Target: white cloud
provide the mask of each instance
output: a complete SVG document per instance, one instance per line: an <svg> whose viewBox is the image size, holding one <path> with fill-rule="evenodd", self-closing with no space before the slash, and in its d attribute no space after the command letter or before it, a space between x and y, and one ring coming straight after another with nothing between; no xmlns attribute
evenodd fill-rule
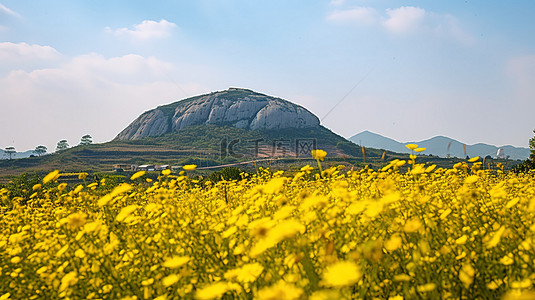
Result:
<svg viewBox="0 0 535 300"><path fill-rule="evenodd" d="M8 76L0 77L0 106L4 115L0 120L0 146L13 145L19 150L31 149L39 144L44 144L52 151L60 139L67 139L71 145L76 145L84 134L91 134L97 143L113 139L119 132L144 111L169 102L175 101L186 96L206 92L201 86L191 83L176 83L167 75L176 71L173 65L155 58L132 55L108 58L93 53L79 56L50 68L45 68L28 71L18 70L10 72Z"/></svg>
<svg viewBox="0 0 535 300"><path fill-rule="evenodd" d="M21 16L7 7L0 3L0 13L3 14L12 16L17 17L21 17Z"/></svg>
<svg viewBox="0 0 535 300"><path fill-rule="evenodd" d="M420 29L425 25L425 21L427 14L425 10L420 8L414 7L402 7L395 9L387 9L386 13L389 17L383 21L383 26L388 30L394 33L400 34L404 34L413 32Z"/></svg>
<svg viewBox="0 0 535 300"><path fill-rule="evenodd" d="M354 21L366 24L371 24L375 22L378 17L377 13L374 8L364 7L357 7L352 9L340 10L336 10L330 13L327 17L328 21L341 22L350 22Z"/></svg>
<svg viewBox="0 0 535 300"><path fill-rule="evenodd" d="M62 57L60 53L50 46L43 46L34 44L3 42L0 45L0 61L2 61L0 68L0 76L12 70L31 70L37 68L47 67L57 63Z"/></svg>
<svg viewBox="0 0 535 300"><path fill-rule="evenodd" d="M373 8L369 7L359 7L344 9L337 9L329 13L326 18L330 21L340 23L348 23L350 22L369 25L376 24L393 35L402 36L419 35L424 34L444 38L448 38L464 44L473 44L475 39L464 31L455 17L447 14L439 14L427 11L422 8L411 6L405 6L393 9L389 8L382 14Z"/></svg>
<svg viewBox="0 0 535 300"><path fill-rule="evenodd" d="M0 45L0 60L7 61L15 61L38 60L46 60L57 59L60 55L58 51L53 48L49 46L43 46L34 44L32 45L25 43L20 43L2 42Z"/></svg>
<svg viewBox="0 0 535 300"><path fill-rule="evenodd" d="M138 40L144 40L161 38L165 38L170 36L173 29L177 27L176 23L169 22L163 19L158 22L150 20L146 20L139 24L134 25L133 29L123 28L116 29L114 30L106 26L106 31L114 34L120 36L128 36Z"/></svg>
<svg viewBox="0 0 535 300"><path fill-rule="evenodd" d="M382 24L385 29L394 34L401 35L428 34L445 38L451 38L461 43L469 45L475 42L474 38L465 32L461 27L458 20L453 16L446 14L443 15L427 11L417 7L408 6L395 9L386 9L387 18L383 19Z"/></svg>

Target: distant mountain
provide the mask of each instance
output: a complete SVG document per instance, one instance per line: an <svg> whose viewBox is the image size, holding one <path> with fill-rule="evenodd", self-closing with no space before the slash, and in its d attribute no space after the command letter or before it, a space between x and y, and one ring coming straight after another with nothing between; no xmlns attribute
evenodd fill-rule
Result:
<svg viewBox="0 0 535 300"><path fill-rule="evenodd" d="M498 153L498 149L503 149L502 152L503 157L508 157L515 160L523 160L528 158L530 154L530 150L526 148L510 146L503 146L499 147L482 143L471 145L466 145L466 153L465 155L463 143L447 137L441 136L437 136L426 140L402 143L369 131L364 131L349 138L350 141L362 146L393 151L403 153L410 153L411 151L404 146L410 143L413 143L426 148L425 154L430 154L442 157L456 157L463 158L466 156L472 157L477 156L484 157L489 156L496 158Z"/></svg>
<svg viewBox="0 0 535 300"><path fill-rule="evenodd" d="M33 150L27 150L29 151L21 152L17 152L14 154L12 154L12 159L25 158L29 157L34 154ZM4 150L0 149L0 159L9 159L9 156Z"/></svg>

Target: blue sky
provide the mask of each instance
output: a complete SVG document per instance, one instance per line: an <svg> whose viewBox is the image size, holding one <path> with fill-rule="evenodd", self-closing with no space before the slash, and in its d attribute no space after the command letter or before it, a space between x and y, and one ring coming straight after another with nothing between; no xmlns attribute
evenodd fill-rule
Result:
<svg viewBox="0 0 535 300"><path fill-rule="evenodd" d="M96 142L109 141L143 111L190 96L231 87L243 87L289 100L304 106L321 118L324 126L346 137L368 130L402 141L415 141L442 134L470 144L481 142L497 145L527 146L527 141L533 136L535 101L535 1L385 1L381 0L285 1L217 0L180 1L98 1L0 0L0 107L3 113L0 119L0 148L15 146L20 152L43 144L53 151L58 140L67 139L70 145L77 145L82 135L91 134Z"/></svg>

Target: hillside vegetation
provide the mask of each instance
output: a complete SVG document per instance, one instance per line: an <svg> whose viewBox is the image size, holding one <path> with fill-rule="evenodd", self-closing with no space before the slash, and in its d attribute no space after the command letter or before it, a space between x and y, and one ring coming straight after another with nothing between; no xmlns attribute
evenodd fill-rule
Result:
<svg viewBox="0 0 535 300"><path fill-rule="evenodd" d="M304 164L311 163L311 156L308 150L296 157L295 150L295 140L316 139L316 148L325 149L329 154L325 162L330 165L343 164L351 168L360 168L366 165L377 169L386 165L388 160L404 158L404 154L370 148L366 148L364 157L361 147L322 127L306 129L288 129L272 131L249 130L236 128L231 126L197 125L157 137L150 137L127 141L113 141L105 143L74 147L44 156L0 161L0 182L6 182L12 177L27 172L36 172L42 176L51 170L58 169L64 172L111 172L116 164L128 164L136 165L149 164L177 166L193 163L203 167L256 160L261 160L255 165L285 170L295 169ZM441 167L451 167L462 159L445 159L434 156L420 155L420 160L424 163L437 165ZM507 160L491 160L486 162L486 166L495 168L499 162L508 170L519 162ZM285 146L288 150L283 157L280 149L273 153L273 141L285 140ZM239 140L232 150L241 157L231 156L228 145L234 140ZM253 141L263 139L259 144L259 156L255 157ZM221 156L223 138L227 141L227 157ZM238 166L243 169L254 170L254 164ZM279 158L272 161L265 161L274 154Z"/></svg>
<svg viewBox="0 0 535 300"><path fill-rule="evenodd" d="M59 169L66 172L94 171L111 171L114 164L157 164L180 165L186 160L192 158L203 158L210 161L213 165L254 159L254 149L250 148L255 144L247 141L264 139L258 145L262 147L260 155L264 157L272 155L273 141L278 140L284 140L288 141L285 145L288 149L286 156L295 158L295 141L299 139L315 139L318 146L331 152L333 156L354 156L360 152L360 148L348 142L343 138L322 127L311 129L288 129L272 131L249 130L236 128L231 126L197 125L157 137L150 137L129 141L113 141L105 143L74 147L55 153L41 157L37 157L0 161L0 168L3 176L17 175L26 171L39 171L44 172L55 169ZM228 144L234 140L240 140L232 150L244 157L232 157L229 152L226 158L221 156L221 144L225 138ZM375 156L379 155L377 151L370 150L370 155ZM309 150L300 156L310 158ZM279 156L281 151L276 151Z"/></svg>

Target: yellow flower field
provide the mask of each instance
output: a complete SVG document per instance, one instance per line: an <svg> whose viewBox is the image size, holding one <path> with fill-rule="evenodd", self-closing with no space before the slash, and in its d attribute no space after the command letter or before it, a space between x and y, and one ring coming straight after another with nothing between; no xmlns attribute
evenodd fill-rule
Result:
<svg viewBox="0 0 535 300"><path fill-rule="evenodd" d="M126 183L114 184L103 181L72 186L56 182L61 173L53 172L35 187L30 199L12 198L7 188L0 191L0 299L215 299L439 299L485 299L529 297L535 281L535 174L504 173L500 170L481 170L481 162L460 163L447 170L417 163L415 154L407 161L393 161L381 170L346 170L342 166L327 168L318 175L318 167L304 166L301 171L291 175L262 169L238 182L221 181L216 183L194 180L184 175L176 176L167 171L153 182L147 182L143 173L134 174ZM409 171L398 172L399 167L409 165ZM318 164L324 155L316 152Z"/></svg>

